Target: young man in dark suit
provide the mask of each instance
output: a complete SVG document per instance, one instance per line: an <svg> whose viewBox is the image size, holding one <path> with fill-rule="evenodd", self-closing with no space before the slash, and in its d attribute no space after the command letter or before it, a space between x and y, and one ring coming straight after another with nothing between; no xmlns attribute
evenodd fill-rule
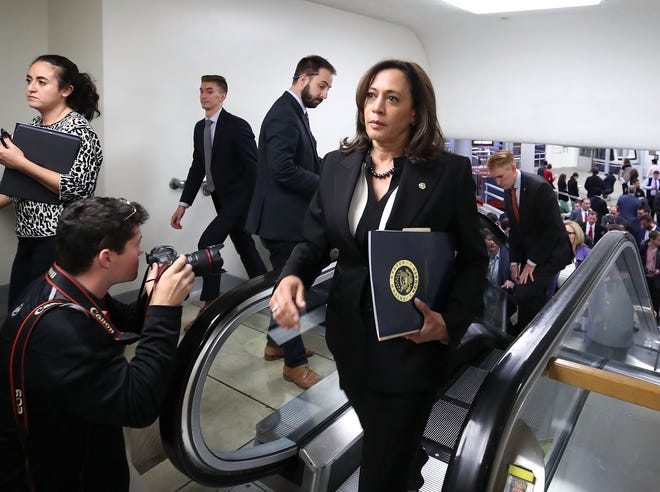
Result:
<svg viewBox="0 0 660 492"><path fill-rule="evenodd" d="M514 335L518 335L536 315L547 301L547 292L558 272L572 260L572 248L562 220L554 192L547 181L536 175L521 172L517 170L513 154L509 151L498 151L492 155L487 163L491 176L504 191L504 204L511 226L509 238L511 269L512 278L516 284L515 291L515 299L518 306L518 321L512 330Z"/></svg>
<svg viewBox="0 0 660 492"><path fill-rule="evenodd" d="M171 218L171 226L176 229L182 229L181 220L187 208L191 206L205 176L207 189L210 193L217 215L207 227L201 236L198 245L200 249L225 241L229 235L250 278L263 274L267 271L250 234L245 231L245 222L256 179L256 163L257 153L254 135L248 122L222 109L227 93L227 84L224 77L217 75L205 75L201 77L200 102L205 112L205 118L197 122L194 129L194 142L193 159L178 206ZM205 275L203 279L203 286L200 298L207 305L220 295L220 275Z"/></svg>
<svg viewBox="0 0 660 492"><path fill-rule="evenodd" d="M258 235L269 252L273 270L280 272L296 244L302 239L303 219L311 199L318 187L320 168L315 139L311 132L306 109L316 107L327 98L336 71L330 63L320 56L313 55L301 59L296 67L291 87L273 105L266 115L261 126L259 141L257 182L246 225L248 231ZM264 355L268 361L284 357L283 377L306 390L321 379L310 367L306 358L314 352L306 351L301 338L297 336L279 347L269 336ZM272 321L269 330L277 326Z"/></svg>

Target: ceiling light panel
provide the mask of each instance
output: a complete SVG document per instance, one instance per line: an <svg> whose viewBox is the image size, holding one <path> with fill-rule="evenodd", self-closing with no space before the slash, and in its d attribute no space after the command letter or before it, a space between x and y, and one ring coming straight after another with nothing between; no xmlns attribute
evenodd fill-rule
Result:
<svg viewBox="0 0 660 492"><path fill-rule="evenodd" d="M602 0L443 0L444 2L476 14L487 14L552 9L599 5Z"/></svg>

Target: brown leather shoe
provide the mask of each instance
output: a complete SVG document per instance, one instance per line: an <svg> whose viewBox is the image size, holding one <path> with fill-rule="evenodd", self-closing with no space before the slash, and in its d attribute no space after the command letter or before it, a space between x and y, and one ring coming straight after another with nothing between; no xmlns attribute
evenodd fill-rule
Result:
<svg viewBox="0 0 660 492"><path fill-rule="evenodd" d="M286 365L283 366L283 378L287 381L295 383L299 387L304 390L308 389L320 381L322 377L312 370L307 363L303 365L292 368Z"/></svg>
<svg viewBox="0 0 660 492"><path fill-rule="evenodd" d="M284 357L284 349L281 347L274 347L266 345L264 349L264 359L268 361L272 361L280 359ZM315 354L314 350L305 347L305 357L309 358Z"/></svg>

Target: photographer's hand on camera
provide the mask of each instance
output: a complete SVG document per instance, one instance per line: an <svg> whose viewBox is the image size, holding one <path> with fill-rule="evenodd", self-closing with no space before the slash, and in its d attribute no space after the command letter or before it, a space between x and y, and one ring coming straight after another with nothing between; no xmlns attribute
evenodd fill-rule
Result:
<svg viewBox="0 0 660 492"><path fill-rule="evenodd" d="M175 262L170 265L154 282L149 282L152 286L150 305L154 305L177 306L182 304L192 289L194 280L194 275L191 266L186 263L186 256L180 255ZM149 275L149 279L155 278L158 267L156 267L156 271L152 265Z"/></svg>

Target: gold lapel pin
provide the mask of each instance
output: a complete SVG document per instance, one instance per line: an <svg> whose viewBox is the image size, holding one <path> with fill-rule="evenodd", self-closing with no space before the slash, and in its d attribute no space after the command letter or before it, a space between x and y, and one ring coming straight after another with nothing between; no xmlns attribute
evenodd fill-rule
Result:
<svg viewBox="0 0 660 492"><path fill-rule="evenodd" d="M425 190L426 188L426 183L424 182L420 182L418 185L419 189L421 190Z"/></svg>

